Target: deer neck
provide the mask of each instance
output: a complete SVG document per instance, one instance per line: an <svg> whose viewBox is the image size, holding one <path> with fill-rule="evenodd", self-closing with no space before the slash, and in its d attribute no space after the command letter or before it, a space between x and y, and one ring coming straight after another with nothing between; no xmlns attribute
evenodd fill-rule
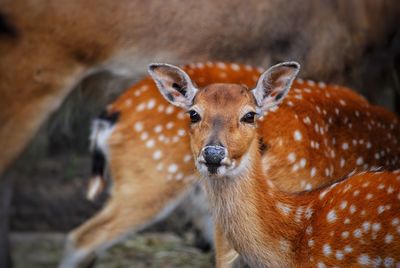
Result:
<svg viewBox="0 0 400 268"><path fill-rule="evenodd" d="M243 168L243 173L235 177L213 178L205 178L205 186L213 212L215 221L219 224L225 235L232 245L251 266L258 267L264 266L273 267L288 267L293 266L294 252L302 233L308 221L302 217L306 211L311 205L308 201L297 198L293 195L286 194L280 191L269 182L262 170L261 158L259 154L257 142L255 140L250 147L245 159L247 167Z"/></svg>

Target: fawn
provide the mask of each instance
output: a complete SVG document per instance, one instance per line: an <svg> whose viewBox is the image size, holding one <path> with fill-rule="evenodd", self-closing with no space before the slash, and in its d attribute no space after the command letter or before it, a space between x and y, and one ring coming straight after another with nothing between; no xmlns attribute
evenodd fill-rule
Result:
<svg viewBox="0 0 400 268"><path fill-rule="evenodd" d="M186 73L178 67L166 64L150 64L149 71L161 93L170 103L187 111L191 121L189 133L194 162L201 175L214 218L224 236L245 261L253 267L317 267L382 266L389 267L400 266L400 170L392 172L362 172L312 191L295 194L286 193L278 189L266 175L265 167L260 154L256 119L275 107L285 98L300 68L297 62L286 62L273 66L261 75L254 90L249 90L246 86L234 84L212 84L201 89L197 88ZM294 133L294 139L301 140L303 135ZM286 177L290 177L289 171Z"/></svg>
<svg viewBox="0 0 400 268"><path fill-rule="evenodd" d="M197 177L191 157L188 134L189 119L185 113L175 108L160 95L152 79L146 78L133 86L112 103L100 117L93 121L92 142L94 172L89 184L88 197L92 200L104 187L104 169L108 166L113 185L108 202L99 213L70 233L62 267L74 267L85 258L110 246L127 234L144 228L161 219L177 206L186 213L208 241L213 242L213 223L208 211L208 205L202 189L193 178ZM399 150L400 124L395 115L381 108L370 104L361 96L346 88L309 80L295 79L287 96L277 109L273 108L259 120L259 148L262 153L263 164L270 180L280 189L291 192L314 189L333 180L346 175L355 169L359 171L381 167L392 169L399 165ZM189 74L195 84L202 88L213 83L235 83L253 87L264 70L243 64L223 62L201 62L184 65L182 69ZM218 250L217 264L229 262L231 255ZM226 253L231 253L230 246L226 245ZM217 248L221 240L216 238ZM358 157L364 157L361 163Z"/></svg>

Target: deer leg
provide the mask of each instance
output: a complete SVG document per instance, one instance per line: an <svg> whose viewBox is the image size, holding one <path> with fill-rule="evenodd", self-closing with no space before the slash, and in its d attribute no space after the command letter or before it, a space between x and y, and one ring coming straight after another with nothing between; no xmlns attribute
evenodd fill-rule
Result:
<svg viewBox="0 0 400 268"><path fill-rule="evenodd" d="M214 230L215 236L215 251L216 267L219 268L230 268L237 267L236 263L239 258L238 254L229 243L225 237L221 228L219 224L215 224Z"/></svg>
<svg viewBox="0 0 400 268"><path fill-rule="evenodd" d="M65 254L60 264L59 268L67 268L78 267L80 263L84 262L94 254L101 252L108 248L130 233L136 232L161 219L168 215L182 199L186 192L181 190L177 193L171 194L168 200L160 200L159 193L149 195L158 198L148 199L144 199L137 195L135 199L135 194L114 193L110 200L100 212L94 217L70 233L67 238Z"/></svg>
<svg viewBox="0 0 400 268"><path fill-rule="evenodd" d="M0 178L0 267L12 267L12 261L10 248L9 235L9 212L11 204L12 194L12 184L11 177L6 174L6 175Z"/></svg>
<svg viewBox="0 0 400 268"><path fill-rule="evenodd" d="M66 55L59 52L59 48L51 44L40 48L31 45L29 41L25 41L21 45L13 47L3 47L8 52L1 56L0 71L0 92L2 92L2 97L0 100L0 132L0 146L2 149L0 153L0 174L6 169L24 148L43 122L48 118L51 113L57 109L64 99L84 75L87 70ZM21 64L15 64L19 59L24 59ZM44 52L47 56L42 56Z"/></svg>

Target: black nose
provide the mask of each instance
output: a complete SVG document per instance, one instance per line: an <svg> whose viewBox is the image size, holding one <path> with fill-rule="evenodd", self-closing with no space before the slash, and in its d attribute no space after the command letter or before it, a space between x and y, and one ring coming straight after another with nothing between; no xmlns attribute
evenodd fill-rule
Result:
<svg viewBox="0 0 400 268"><path fill-rule="evenodd" d="M221 146L206 146L203 150L203 156L206 162L206 164L216 165L220 165L221 161L225 158L225 148Z"/></svg>

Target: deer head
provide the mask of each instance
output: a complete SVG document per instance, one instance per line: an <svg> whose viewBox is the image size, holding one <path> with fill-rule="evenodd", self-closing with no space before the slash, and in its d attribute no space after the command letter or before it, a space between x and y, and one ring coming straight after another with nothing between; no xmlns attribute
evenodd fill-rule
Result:
<svg viewBox="0 0 400 268"><path fill-rule="evenodd" d="M255 88L251 90L242 85L232 84L213 84L201 89L197 88L186 73L181 69L175 66L167 64L150 64L149 72L163 96L172 104L186 110L190 117L191 123L190 127L191 145L196 166L202 175L214 177L223 177L240 174L249 164L249 148L257 146L256 119L270 109L278 105L284 98L288 92L294 79L299 72L300 66L297 62L286 62L272 66L260 76Z"/></svg>

